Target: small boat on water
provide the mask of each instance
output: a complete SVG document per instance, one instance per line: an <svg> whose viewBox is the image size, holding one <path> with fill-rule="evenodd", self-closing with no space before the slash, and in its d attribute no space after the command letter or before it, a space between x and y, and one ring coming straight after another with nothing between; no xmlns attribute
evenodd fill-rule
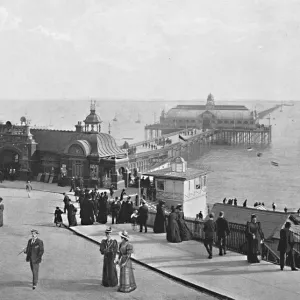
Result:
<svg viewBox="0 0 300 300"><path fill-rule="evenodd" d="M278 166L280 165L276 162L274 161L271 161L271 164L274 166Z"/></svg>
<svg viewBox="0 0 300 300"><path fill-rule="evenodd" d="M122 139L127 140L133 140L134 138L125 137Z"/></svg>
<svg viewBox="0 0 300 300"><path fill-rule="evenodd" d="M138 120L135 121L135 123L139 123L137 124L141 123L140 116L138 113Z"/></svg>
<svg viewBox="0 0 300 300"><path fill-rule="evenodd" d="M261 157L262 155L262 153L260 152L256 154L258 155L256 156Z"/></svg>
<svg viewBox="0 0 300 300"><path fill-rule="evenodd" d="M117 114L115 114L115 116L113 120L115 122L119 121L117 119Z"/></svg>

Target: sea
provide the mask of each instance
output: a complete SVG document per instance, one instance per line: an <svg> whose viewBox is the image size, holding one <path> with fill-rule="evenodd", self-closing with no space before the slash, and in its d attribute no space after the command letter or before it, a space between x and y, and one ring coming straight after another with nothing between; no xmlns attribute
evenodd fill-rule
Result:
<svg viewBox="0 0 300 300"><path fill-rule="evenodd" d="M250 207L256 202L264 202L266 208L270 209L273 202L277 203L277 210L282 211L286 206L290 211L300 209L300 199L298 199L300 190L300 102L294 102L294 106L283 106L282 112L278 109L271 113L270 118L259 121L265 125L272 124L272 142L268 147L252 146L251 152L248 145L212 145L199 152L199 159L188 162L189 167L197 168L201 165L207 165L211 171L208 176L207 187L209 204L222 201L224 197L229 198L237 198L240 205L246 198ZM145 101L113 100L105 101L96 101L96 110L102 120L102 132L109 133L116 139L118 145L122 145L126 141L132 143L144 140L144 126L159 121L162 110L166 111L179 104L204 104L206 101ZM90 100L41 100L37 101L23 100L0 101L1 108L0 115L0 121L10 121L15 124L19 123L22 116L30 120L32 127L65 130L74 130L78 121L83 121L90 111ZM273 101L226 101L218 101L218 104L235 104L244 105L252 110L256 108L258 112L281 103ZM271 165L271 161L277 162L278 166ZM262 153L261 157L256 156L258 152ZM135 123L139 118L142 123ZM116 117L117 121L112 121Z"/></svg>

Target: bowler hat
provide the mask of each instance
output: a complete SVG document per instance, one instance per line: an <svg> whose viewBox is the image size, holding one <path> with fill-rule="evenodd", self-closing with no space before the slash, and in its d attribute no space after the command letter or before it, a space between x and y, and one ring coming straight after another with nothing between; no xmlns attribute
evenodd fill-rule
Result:
<svg viewBox="0 0 300 300"><path fill-rule="evenodd" d="M34 233L39 234L39 233L36 229L32 229L31 232L32 233Z"/></svg>

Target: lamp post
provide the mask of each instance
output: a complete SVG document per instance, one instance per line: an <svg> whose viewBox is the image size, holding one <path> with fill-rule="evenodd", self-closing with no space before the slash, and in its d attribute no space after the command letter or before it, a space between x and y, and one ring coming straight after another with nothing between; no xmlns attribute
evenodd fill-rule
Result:
<svg viewBox="0 0 300 300"><path fill-rule="evenodd" d="M140 190L141 175L143 175L139 172L137 173L138 181L138 208L140 205L140 199L141 195L140 192L141 188Z"/></svg>

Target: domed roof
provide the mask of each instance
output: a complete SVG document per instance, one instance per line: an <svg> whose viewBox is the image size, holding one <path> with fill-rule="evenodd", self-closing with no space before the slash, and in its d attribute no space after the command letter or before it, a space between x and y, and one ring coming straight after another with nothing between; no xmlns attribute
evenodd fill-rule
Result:
<svg viewBox="0 0 300 300"><path fill-rule="evenodd" d="M91 110L90 114L87 116L85 120L84 119L85 124L97 124L102 123L102 119L101 121L100 116L95 113L95 110Z"/></svg>
<svg viewBox="0 0 300 300"><path fill-rule="evenodd" d="M185 163L185 162L184 158L181 157L177 157L175 158L170 162L175 163Z"/></svg>

